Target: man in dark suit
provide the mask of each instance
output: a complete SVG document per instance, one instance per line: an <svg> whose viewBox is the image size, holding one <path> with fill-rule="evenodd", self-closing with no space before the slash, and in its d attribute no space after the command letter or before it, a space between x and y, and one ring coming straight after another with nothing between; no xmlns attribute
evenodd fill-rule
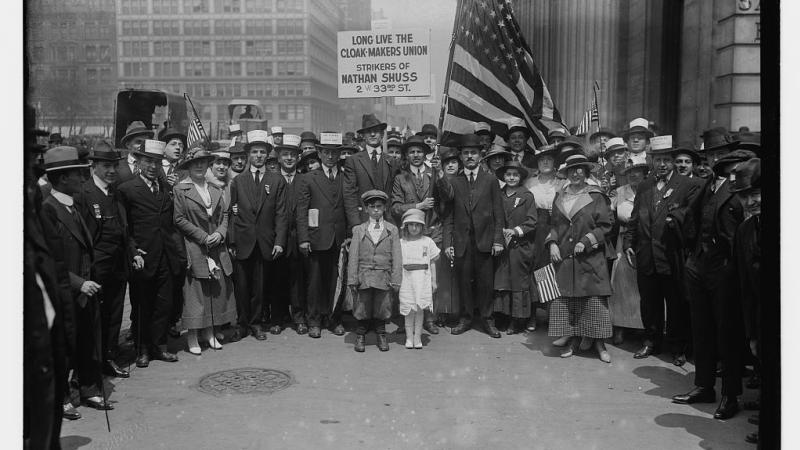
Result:
<svg viewBox="0 0 800 450"><path fill-rule="evenodd" d="M298 245L296 215L297 191L300 180L304 175L298 173L296 169L299 159L301 137L296 135L284 134L282 144L275 147L278 158L279 172L286 182L286 194L287 242L285 252L279 263L275 265L275 295L282 297L281 303L291 306L291 319L295 326L298 334L305 334L309 331L306 322L306 288L304 268L304 258L300 252ZM274 334L280 333L281 327L273 327L270 331Z"/></svg>
<svg viewBox="0 0 800 450"><path fill-rule="evenodd" d="M374 114L368 114L362 116L362 128L357 131L365 137L365 151L354 154L345 161L343 176L344 176L344 199L348 220L348 228L364 223L368 218L368 214L361 206L361 195L370 190L380 190L389 196L391 193L394 177L398 170L398 163L385 155L382 147L384 132L387 126L376 118ZM386 208L385 219L392 223L390 208Z"/></svg>
<svg viewBox="0 0 800 450"><path fill-rule="evenodd" d="M125 136L120 141L120 145L125 149L124 153L125 161L120 161L118 169L119 169L118 183L122 183L131 179L138 175L139 170L137 164L137 160L136 153L146 139L153 139L155 133L146 127L142 121L135 121L128 125Z"/></svg>
<svg viewBox="0 0 800 450"><path fill-rule="evenodd" d="M479 136L472 134L464 136L459 145L460 157L464 167L463 175L448 177L450 187L443 197L452 203L448 208L449 213L445 218L443 243L447 256L454 260L459 285L462 290L461 314L458 325L451 330L451 334L460 334L469 330L475 307L479 308L480 314L484 321L486 331L491 337L499 338L500 334L494 325L492 315L494 270L493 257L498 255L504 250L502 231L505 217L499 185L496 177L482 171L479 166L482 144Z"/></svg>
<svg viewBox="0 0 800 450"><path fill-rule="evenodd" d="M93 271L93 248L91 236L74 202L73 195L80 190L83 179L82 170L89 166L79 160L77 148L61 146L52 148L44 155L44 166L53 189L42 205L42 220L48 223L50 246L59 247L63 250L63 262L69 277L69 297L74 303L76 338L76 352L72 367L80 387L81 402L93 408L104 410L113 408L101 394L103 390L103 379L101 369L101 332L98 294L102 286L96 282Z"/></svg>
<svg viewBox="0 0 800 450"><path fill-rule="evenodd" d="M297 235L300 251L309 258L308 285L308 308L309 336L319 339L323 317L329 317L335 335L344 335L344 329L341 323L341 304L332 311L331 306L334 299L338 274L338 259L341 247L351 232L347 225L344 202L343 175L339 167L340 147L334 144L318 145L318 153L322 162L322 169L309 172L304 175L298 187L296 219L297 219Z"/></svg>
<svg viewBox="0 0 800 450"><path fill-rule="evenodd" d="M88 158L92 161L92 177L83 183L80 190L74 197L76 205L89 231L94 247L94 265L95 277L99 284L103 286L101 308L103 364L104 373L111 376L127 378L129 373L118 366L115 360L117 356L119 336L121 328L125 294L132 256L128 251L128 234L126 213L121 204L116 191L117 171L118 162L122 159L121 153L114 150L110 144L102 141L96 145Z"/></svg>
<svg viewBox="0 0 800 450"><path fill-rule="evenodd" d="M724 420L733 417L739 410L738 397L742 392L743 351L745 343L743 320L736 280L736 267L732 252L734 236L737 228L744 219L744 212L741 202L730 190L729 174L734 166L755 156L752 152L744 150L729 151L736 143L725 133L712 131L704 136L705 152L714 151L712 169L715 174L701 191L691 210L691 219L695 224L691 231L690 252L686 264L686 283L690 303L691 323L696 370L694 382L695 388L686 394L673 396L673 402L684 404L715 401L716 361L722 360L722 397L713 418Z"/></svg>
<svg viewBox="0 0 800 450"><path fill-rule="evenodd" d="M279 297L272 295L274 288L265 284L267 280L279 283L285 282L275 278L275 264L280 264L279 258L286 247L288 224L286 213L286 181L280 174L267 171L265 165L268 153L272 148L265 130L248 131L245 148L249 155L249 169L238 176L231 183L231 217L228 230L228 246L236 260L234 272L239 326L234 335L234 340L241 339L251 332L257 340L266 340L266 334L260 326L261 321L273 326L280 326L280 321L288 314L288 305Z"/></svg>
<svg viewBox="0 0 800 450"><path fill-rule="evenodd" d="M439 158L435 157L431 160L432 168L425 166L426 156L435 150L429 146L429 135L418 134L408 139L401 147L401 166L406 168L395 176L391 198L391 211L397 223L401 223L403 214L410 209L419 209L424 212L426 221L425 234L433 239L438 247L442 247L442 222L438 211L442 202L442 196L441 191L449 189L444 172L441 168ZM432 334L438 334L439 330L434 321L434 313L426 309L424 321L424 328ZM427 132L434 132L435 128Z"/></svg>
<svg viewBox="0 0 800 450"><path fill-rule="evenodd" d="M140 175L121 184L118 189L121 201L126 212L129 231L129 251L133 258L134 271L130 278L130 296L132 308L136 309L136 339L139 350L136 362L137 367L148 367L152 358L172 363L178 360L177 355L166 351L166 340L173 300L173 274L180 270L179 251L173 238L175 231L173 212L173 201L168 192L169 186L163 176L161 168L165 145L162 141L145 140L141 149L136 152L139 163Z"/></svg>
<svg viewBox="0 0 800 450"><path fill-rule="evenodd" d="M642 182L637 190L630 222L625 233L623 247L630 262L635 260L637 272L637 281L641 297L640 306L645 335L642 348L634 354L634 358L641 359L660 352L664 331L664 302L666 301L666 323L670 326L666 333L672 347L673 365L682 366L686 361L686 349L690 337L688 304L683 290L683 250L679 231L682 227L689 207L694 201L699 192L698 186L675 170L674 155L679 150L672 147L671 139L662 136L659 143L654 143L650 153L654 166L654 175Z"/></svg>

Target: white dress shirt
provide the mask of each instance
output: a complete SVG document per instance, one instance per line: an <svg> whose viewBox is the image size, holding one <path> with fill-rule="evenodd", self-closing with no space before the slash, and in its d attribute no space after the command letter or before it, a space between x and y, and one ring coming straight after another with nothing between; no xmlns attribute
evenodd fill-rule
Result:
<svg viewBox="0 0 800 450"><path fill-rule="evenodd" d="M108 188L108 183L107 183L101 179L95 174L93 174L93 180L95 185L107 196L109 195Z"/></svg>
<svg viewBox="0 0 800 450"><path fill-rule="evenodd" d="M381 219L376 220L371 218L369 220L368 230L370 237L374 243L377 243L383 231L384 227L383 220ZM375 228L377 223L378 228Z"/></svg>
<svg viewBox="0 0 800 450"><path fill-rule="evenodd" d="M381 161L382 151L382 147L378 146L379 147L370 147L369 145L365 145L365 148L368 156L371 161L373 153L374 152L376 152L377 161L379 162Z"/></svg>
<svg viewBox="0 0 800 450"><path fill-rule="evenodd" d="M330 178L330 173L332 172L335 178L337 176L338 172L336 167L329 168L329 167L323 164L322 167L324 173L327 178Z"/></svg>

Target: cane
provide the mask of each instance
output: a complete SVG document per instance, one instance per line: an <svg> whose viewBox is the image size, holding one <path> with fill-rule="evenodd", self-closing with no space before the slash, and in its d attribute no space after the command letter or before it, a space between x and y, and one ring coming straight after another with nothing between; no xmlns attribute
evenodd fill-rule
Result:
<svg viewBox="0 0 800 450"><path fill-rule="evenodd" d="M104 383L104 379L102 371L102 339L99 341L95 339L95 348L99 369L99 384L101 393L103 400L103 404L106 405L108 401L105 392ZM108 432L111 433L110 422L107 408L104 408L105 417L107 425ZM95 296L94 308L99 308L99 304L101 301L99 291ZM92 315L93 322L100 314L99 309L95 309ZM98 324L94 323L96 329L99 328ZM101 335L102 337L102 330Z"/></svg>
<svg viewBox="0 0 800 450"><path fill-rule="evenodd" d="M211 321L212 325L211 330L211 336L213 341L216 342L215 326L215 322L213 310L213 295L209 295L209 299L211 314ZM219 278L215 277L213 270L209 267L210 276L212 280L216 279L221 285L221 277ZM217 346L211 345L215 352L218 350ZM211 251L210 250L207 245L207 251ZM214 260L209 257L207 258L212 261ZM216 262L213 263L216 265Z"/></svg>

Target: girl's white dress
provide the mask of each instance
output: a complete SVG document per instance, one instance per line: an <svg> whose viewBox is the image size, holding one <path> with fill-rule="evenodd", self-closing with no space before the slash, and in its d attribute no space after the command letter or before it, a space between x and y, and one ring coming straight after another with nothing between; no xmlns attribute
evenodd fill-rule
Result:
<svg viewBox="0 0 800 450"><path fill-rule="evenodd" d="M432 280L432 274L429 268L425 270L407 270L403 268L402 280L399 292L399 310L402 315L408 315L412 310L423 309L432 310L433 305ZM402 262L404 266L410 264L423 264L431 266L431 261L440 255L440 250L430 237L424 236L415 240L401 239Z"/></svg>

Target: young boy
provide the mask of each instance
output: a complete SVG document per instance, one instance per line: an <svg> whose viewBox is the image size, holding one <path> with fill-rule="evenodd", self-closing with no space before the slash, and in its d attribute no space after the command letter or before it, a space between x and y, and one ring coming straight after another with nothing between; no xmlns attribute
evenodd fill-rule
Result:
<svg viewBox="0 0 800 450"><path fill-rule="evenodd" d="M398 293L402 278L402 264L400 234L396 226L384 220L384 213L388 197L384 192L377 190L370 190L361 195L361 199L369 216L366 222L354 227L349 249L348 284L354 295L353 315L358 320L357 335L354 351L365 352L365 336L372 320L378 337L378 348L382 351L389 351L385 328L386 321L392 316L392 290Z"/></svg>

